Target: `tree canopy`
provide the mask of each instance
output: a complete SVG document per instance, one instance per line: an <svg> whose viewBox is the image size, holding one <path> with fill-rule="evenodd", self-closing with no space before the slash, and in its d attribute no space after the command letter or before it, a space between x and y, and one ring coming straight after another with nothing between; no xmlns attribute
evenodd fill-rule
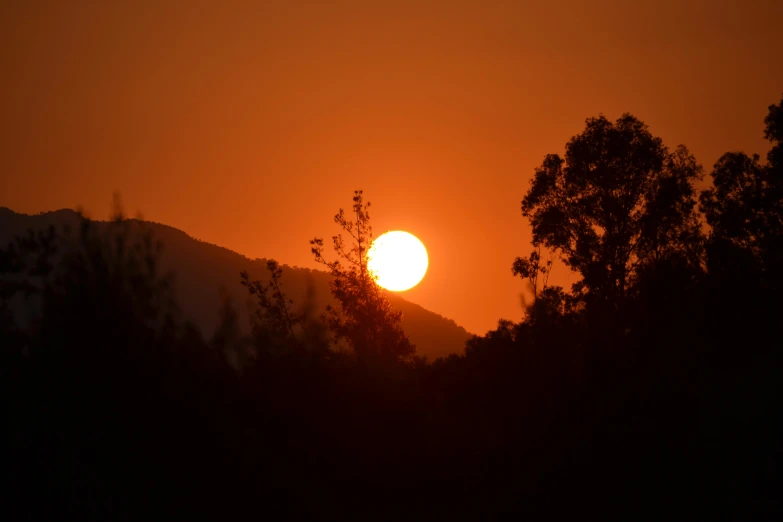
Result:
<svg viewBox="0 0 783 522"><path fill-rule="evenodd" d="M711 227L710 241L711 261L714 266L727 261L718 258L728 256L746 256L746 262L753 264L759 272L779 278L783 261L783 154L780 149L783 138L783 99L779 105L770 105L768 114L765 120L765 137L773 144L763 165L758 154L750 156L742 152L730 152L723 155L716 163L711 174L713 187L703 191L700 197L701 209Z"/></svg>
<svg viewBox="0 0 783 522"><path fill-rule="evenodd" d="M617 305L625 295L629 284L644 265L665 257L682 256L694 263L698 262L701 241L693 182L701 178L701 167L683 145L671 152L659 138L652 135L645 124L630 114L625 114L613 123L603 116L587 119L585 130L567 143L564 159L556 154L549 154L537 169L530 188L522 202L522 212L532 224L534 246L543 245L558 252L565 264L583 277L574 287L578 293Z"/></svg>

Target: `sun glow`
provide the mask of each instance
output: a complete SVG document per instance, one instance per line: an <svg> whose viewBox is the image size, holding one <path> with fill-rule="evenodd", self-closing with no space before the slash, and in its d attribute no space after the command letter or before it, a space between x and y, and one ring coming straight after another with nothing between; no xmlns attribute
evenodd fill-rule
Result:
<svg viewBox="0 0 783 522"><path fill-rule="evenodd" d="M368 268L375 277L378 285L388 290L395 291L405 291L415 286L423 279L428 267L428 257L427 252L422 242L410 233L402 231L391 231L383 234L374 240L368 252Z"/></svg>

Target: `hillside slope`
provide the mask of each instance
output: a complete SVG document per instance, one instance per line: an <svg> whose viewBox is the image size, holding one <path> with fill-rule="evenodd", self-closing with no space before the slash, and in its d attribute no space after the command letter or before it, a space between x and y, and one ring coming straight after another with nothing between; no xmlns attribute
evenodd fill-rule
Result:
<svg viewBox="0 0 783 522"><path fill-rule="evenodd" d="M166 225L149 222L140 222L153 231L154 237L164 243L162 269L175 273L175 286L178 302L186 317L195 323L208 339L217 325L222 292L226 292L240 314L240 325L249 330L249 301L246 289L240 285L239 273L245 269L253 279L266 280L265 259L252 260L228 249L194 239L182 231ZM452 321L393 294L388 295L394 308L403 311L403 327L417 348L418 353L430 359L463 352L465 343L472 335ZM333 301L329 289L330 276L325 272L283 265L283 290L294 302L295 309L308 301L319 311ZM59 231L66 227L75 228L79 222L79 215L73 210L61 210L33 215L21 214L0 206L0 243L4 246L16 236L32 230L46 229L53 224Z"/></svg>

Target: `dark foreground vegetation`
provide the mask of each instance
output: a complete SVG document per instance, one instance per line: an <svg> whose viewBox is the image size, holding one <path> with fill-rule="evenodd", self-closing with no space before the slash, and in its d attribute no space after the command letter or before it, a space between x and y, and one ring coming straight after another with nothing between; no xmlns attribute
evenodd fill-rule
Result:
<svg viewBox="0 0 783 522"><path fill-rule="evenodd" d="M170 279L158 271L161 249L151 236L132 232L121 216L100 232L86 219L79 230L33 232L0 251L0 396L2 400L2 510L15 520L232 518L401 520L554 519L780 519L783 515L777 475L783 462L783 361L780 293L783 285L783 107L772 105L764 126L772 147L765 161L739 153L725 154L712 169L712 188L697 192L701 168L683 146L671 152L634 117L588 119L585 131L568 142L565 157L546 157L521 205L534 231L533 254L515 260L512 272L528 280L536 298L519 323L500 321L497 329L468 343L464 354L428 363L418 357L393 308L365 270L364 257L372 231L361 192L355 195L353 214L335 216L345 235L334 237L335 259L317 238L312 251L333 276L334 308L294 313L277 263L269 262L269 273L236 275L257 303L251 336L241 335L231 302L214 303L221 323L208 340L179 316ZM563 262L581 277L570 291L546 284L551 262Z"/></svg>

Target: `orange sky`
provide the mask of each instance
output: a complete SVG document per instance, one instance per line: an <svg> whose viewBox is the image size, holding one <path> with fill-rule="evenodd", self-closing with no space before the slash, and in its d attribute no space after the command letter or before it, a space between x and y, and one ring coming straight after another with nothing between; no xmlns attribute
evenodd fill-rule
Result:
<svg viewBox="0 0 783 522"><path fill-rule="evenodd" d="M120 191L126 208L251 257L274 257L287 264L315 267L307 242L315 235L328 237L336 231L330 219L340 206L349 207L353 189L362 187L372 204L375 230L404 229L417 235L430 250L430 273L406 297L481 334L500 318L519 319L522 283L510 275L513 257L529 252L530 229L518 210L533 170L548 152L562 152L566 140L583 128L585 118L602 112L612 119L628 110L646 122L671 147L684 142L707 168L727 150L766 151L761 129L767 106L780 101L783 88L781 61L783 1L663 1L409 2L181 1L86 2L37 0L0 3L0 205L28 213L83 204L95 217L107 216L113 191Z"/></svg>

